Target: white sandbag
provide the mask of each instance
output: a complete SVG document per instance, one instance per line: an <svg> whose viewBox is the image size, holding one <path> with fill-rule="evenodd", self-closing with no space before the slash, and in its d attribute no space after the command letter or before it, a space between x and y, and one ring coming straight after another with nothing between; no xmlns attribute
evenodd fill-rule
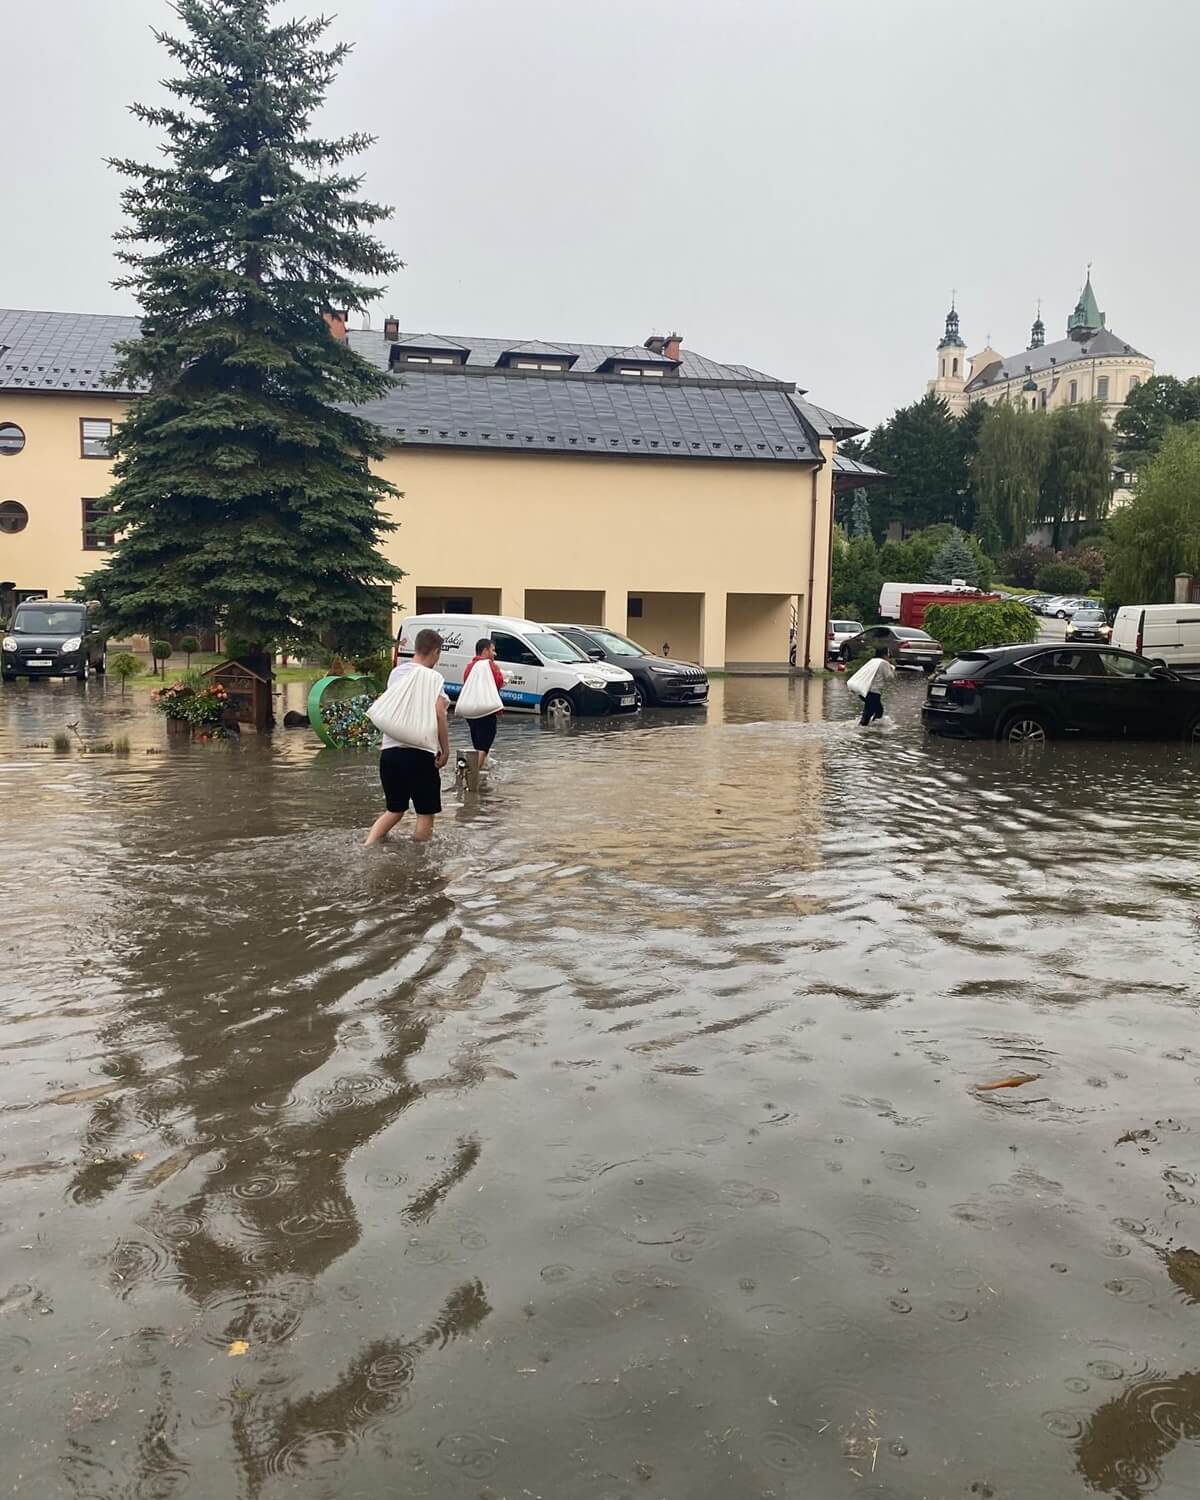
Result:
<svg viewBox="0 0 1200 1500"><path fill-rule="evenodd" d="M884 658L873 658L847 680L846 685L848 689L861 699L865 699L868 693L875 690L876 679L879 674L879 669L885 665Z"/></svg>
<svg viewBox="0 0 1200 1500"><path fill-rule="evenodd" d="M480 659L472 667L456 701L455 710L457 718L470 719L484 717L498 712L504 707L496 685L490 663L487 659Z"/></svg>
<svg viewBox="0 0 1200 1500"><path fill-rule="evenodd" d="M435 755L439 749L437 713L437 701L444 688L443 678L434 669L414 664L402 673L393 672L387 688L367 709L367 715L382 733L400 745L429 751Z"/></svg>

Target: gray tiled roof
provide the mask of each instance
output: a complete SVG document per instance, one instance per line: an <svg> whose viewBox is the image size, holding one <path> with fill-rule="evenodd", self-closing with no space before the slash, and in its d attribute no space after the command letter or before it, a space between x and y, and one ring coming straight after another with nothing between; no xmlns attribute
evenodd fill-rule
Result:
<svg viewBox="0 0 1200 1500"><path fill-rule="evenodd" d="M820 460L819 452L792 408L785 389L603 379L576 380L559 376L510 375L501 371L485 377L447 371L405 371L395 391L360 410L404 445L554 452L586 452L646 456L796 462Z"/></svg>
<svg viewBox="0 0 1200 1500"><path fill-rule="evenodd" d="M1033 374L1044 373L1054 363L1059 366L1101 355L1125 355L1143 357L1139 351L1109 330L1102 330L1082 344L1067 337L1036 349L1027 349L988 366L969 381L964 389L974 392L1011 380L1024 379L1026 365L1030 366Z"/></svg>
<svg viewBox="0 0 1200 1500"><path fill-rule="evenodd" d="M352 348L382 371L388 369L391 350L396 342L468 349L466 365L454 369L406 367L391 392L361 410L399 442L419 446L621 454L634 456L794 462L820 461L819 438L863 429L798 398L794 387L747 366L723 364L684 348L678 367L641 347L406 334L387 342L379 331L350 329L347 337ZM121 391L110 384L117 343L138 336L138 318L0 309L0 389ZM572 370L554 376L507 370L496 365L503 354L521 349L577 355ZM663 380L639 380L597 373L607 359L633 358L665 365L674 372Z"/></svg>
<svg viewBox="0 0 1200 1500"><path fill-rule="evenodd" d="M801 399L793 396L793 403L807 422L821 437L831 437L840 440L862 434L867 430L862 425L815 404Z"/></svg>
<svg viewBox="0 0 1200 1500"><path fill-rule="evenodd" d="M139 320L134 317L0 309L0 389L113 391L110 374L115 362L114 346L121 341L138 336Z"/></svg>
<svg viewBox="0 0 1200 1500"><path fill-rule="evenodd" d="M886 472L862 461L843 454L835 453L832 462L833 474L838 478L860 478L866 480L891 477Z"/></svg>

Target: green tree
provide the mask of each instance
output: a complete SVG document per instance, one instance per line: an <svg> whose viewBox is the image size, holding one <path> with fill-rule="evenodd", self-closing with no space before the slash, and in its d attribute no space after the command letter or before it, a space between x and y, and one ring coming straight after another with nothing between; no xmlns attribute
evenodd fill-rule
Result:
<svg viewBox="0 0 1200 1500"><path fill-rule="evenodd" d="M200 651L200 642L195 636L188 635L181 637L178 648L186 654L186 670L190 670L191 655Z"/></svg>
<svg viewBox="0 0 1200 1500"><path fill-rule="evenodd" d="M835 536L832 561L831 596L835 600L833 614L837 617L853 617L865 623L874 623L878 618L879 598L882 580L879 568L878 550L872 537L860 538L847 542Z"/></svg>
<svg viewBox="0 0 1200 1500"><path fill-rule="evenodd" d="M160 677L165 677L165 662L173 653L173 649L169 640L163 639L155 639L150 642L150 648L152 660L158 670Z"/></svg>
<svg viewBox="0 0 1200 1500"><path fill-rule="evenodd" d="M967 534L974 534L977 518L977 501L973 473L973 461L978 448L980 435L988 410L984 402L975 402L970 405L958 419L956 425L960 489L958 509L952 520Z"/></svg>
<svg viewBox="0 0 1200 1500"><path fill-rule="evenodd" d="M889 421L874 430L865 450L867 460L888 473L889 480L879 488L877 501L873 508L877 523L898 520L908 530L956 519L967 482L958 427L944 399L930 394L912 405L898 409Z"/></svg>
<svg viewBox="0 0 1200 1500"><path fill-rule="evenodd" d="M1037 619L1028 608L1013 601L932 605L925 611L924 626L942 645L948 655L995 646L1032 642L1038 639L1039 627Z"/></svg>
<svg viewBox="0 0 1200 1500"><path fill-rule="evenodd" d="M985 547L992 553L1021 544L1038 516L1041 500L1041 482L1047 439L1047 424L1044 414L1002 402L989 408L980 428L978 446L971 466L978 508L977 530Z"/></svg>
<svg viewBox="0 0 1200 1500"><path fill-rule="evenodd" d="M1062 561L1053 561L1044 565L1037 574L1036 587L1045 594L1055 596L1076 596L1086 592L1090 586L1090 580L1084 569L1074 564Z"/></svg>
<svg viewBox="0 0 1200 1500"><path fill-rule="evenodd" d="M137 656L129 652L119 652L109 659L107 664L108 672L118 678L121 684L121 697L126 696L127 684L129 680L143 671L142 663Z"/></svg>
<svg viewBox="0 0 1200 1500"><path fill-rule="evenodd" d="M1169 427L1175 424L1200 421L1200 376L1182 381L1171 375L1154 375L1130 393L1115 423L1116 450L1121 467L1138 472L1159 449Z"/></svg>
<svg viewBox="0 0 1200 1500"><path fill-rule="evenodd" d="M851 538L857 539L871 536L871 507L866 488L860 487L853 491L850 527Z"/></svg>
<svg viewBox="0 0 1200 1500"><path fill-rule="evenodd" d="M101 601L110 633L217 625L250 644L254 665L269 672L270 648L310 649L319 642L355 649L378 635L379 586L402 576L379 552L380 538L393 528L378 505L394 488L369 472L368 460L383 453L381 434L353 408L386 392L391 380L331 334L323 315L330 309L361 309L380 293L374 281L400 263L370 232L391 210L356 197L360 182L344 164L371 143L363 134L320 140L307 132L349 48L325 43L326 19L270 22L273 0L176 0L184 37L157 36L179 71L166 85L175 102L163 107L133 106L134 115L163 134L161 162L112 161L132 181L121 197L129 223L117 235L127 272L117 284L134 292L144 312L140 338L120 351L120 377L139 391L114 437L113 549L81 588Z"/></svg>
<svg viewBox="0 0 1200 1500"><path fill-rule="evenodd" d="M942 544L933 558L930 569L930 577L936 583L950 583L958 579L973 585L978 584L979 570L973 554L966 544L963 534L955 528Z"/></svg>
<svg viewBox="0 0 1200 1500"><path fill-rule="evenodd" d="M950 524L939 524L915 533L903 542L886 542L879 550L879 566L884 581L940 582L934 567L935 559L949 538L956 534L972 559L973 572L953 575L973 577L981 588L990 588L995 569L994 561L983 551L976 537L958 532Z"/></svg>
<svg viewBox="0 0 1200 1500"><path fill-rule="evenodd" d="M1062 406L1047 416L1048 430L1041 477L1040 519L1051 524L1053 550L1061 548L1063 522L1069 520L1101 521L1107 512L1112 490L1112 437L1097 402Z"/></svg>
<svg viewBox="0 0 1200 1500"><path fill-rule="evenodd" d="M1200 424L1173 426L1166 431L1158 451L1142 471L1132 502L1114 513L1109 522L1108 566L1105 581L1106 598L1130 604L1170 602L1174 597L1175 574L1200 572Z"/></svg>

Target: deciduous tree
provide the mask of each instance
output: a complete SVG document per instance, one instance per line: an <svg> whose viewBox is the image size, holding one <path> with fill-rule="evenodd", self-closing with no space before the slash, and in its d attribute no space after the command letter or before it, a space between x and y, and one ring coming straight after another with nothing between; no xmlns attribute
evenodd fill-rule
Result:
<svg viewBox="0 0 1200 1500"><path fill-rule="evenodd" d="M1129 604L1170 602L1174 597L1174 579L1178 573L1200 573L1200 424L1170 426L1158 451L1142 472L1132 502L1114 513L1109 522L1108 566L1104 592L1110 600Z"/></svg>
<svg viewBox="0 0 1200 1500"><path fill-rule="evenodd" d="M985 547L993 553L1021 544L1038 516L1041 499L1041 479L1047 443L1047 423L1043 414L1001 402L989 409L980 429L978 447L971 465L978 505L977 526Z"/></svg>
<svg viewBox="0 0 1200 1500"><path fill-rule="evenodd" d="M1045 453L1041 476L1040 519L1050 524L1052 531L1052 548L1061 548L1063 523L1068 520L1100 521L1106 515L1112 491L1112 437L1097 402L1061 406L1048 414Z"/></svg>

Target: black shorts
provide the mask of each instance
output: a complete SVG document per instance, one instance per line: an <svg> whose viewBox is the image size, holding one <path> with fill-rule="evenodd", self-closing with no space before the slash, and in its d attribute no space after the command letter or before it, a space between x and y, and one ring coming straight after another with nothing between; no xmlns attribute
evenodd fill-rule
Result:
<svg viewBox="0 0 1200 1500"><path fill-rule="evenodd" d="M490 751L495 741L499 717L499 713L493 713L468 720L469 732L473 748L477 751L485 753Z"/></svg>
<svg viewBox="0 0 1200 1500"><path fill-rule="evenodd" d="M409 747L383 748L380 757L380 776L388 812L403 813L411 806L418 815L436 815L442 812L440 773L432 753Z"/></svg>

